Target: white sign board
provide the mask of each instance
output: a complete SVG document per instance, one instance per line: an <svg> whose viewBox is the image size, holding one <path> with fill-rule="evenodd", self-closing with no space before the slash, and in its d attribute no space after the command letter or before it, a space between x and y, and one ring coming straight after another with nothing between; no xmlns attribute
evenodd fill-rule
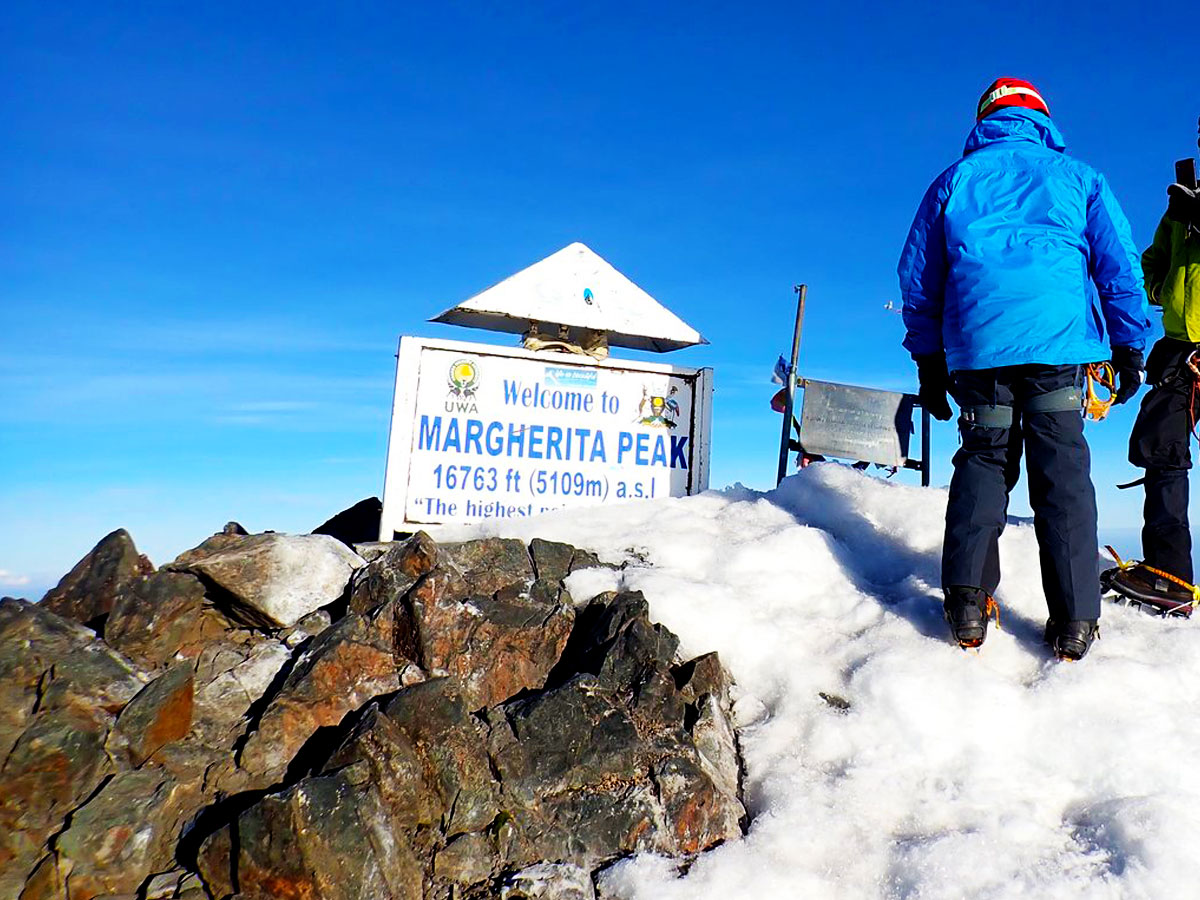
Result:
<svg viewBox="0 0 1200 900"><path fill-rule="evenodd" d="M551 509L693 494L707 489L711 422L712 370L627 361L607 360L470 343L403 337L400 342L381 525L381 541L427 524L534 515Z"/></svg>

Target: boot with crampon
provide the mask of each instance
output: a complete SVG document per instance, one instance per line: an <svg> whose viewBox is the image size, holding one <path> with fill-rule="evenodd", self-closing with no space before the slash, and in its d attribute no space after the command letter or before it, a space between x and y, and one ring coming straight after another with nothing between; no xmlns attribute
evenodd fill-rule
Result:
<svg viewBox="0 0 1200 900"><path fill-rule="evenodd" d="M1098 621L1092 620L1074 620L1063 622L1047 620L1044 638L1045 642L1050 645L1059 659L1069 661L1078 661L1086 655L1092 643L1099 635Z"/></svg>
<svg viewBox="0 0 1200 900"><path fill-rule="evenodd" d="M944 611L946 620L950 627L952 639L963 649L975 649L981 646L986 638L989 617L994 607L994 602L988 593L980 588L963 586L952 586L945 589Z"/></svg>

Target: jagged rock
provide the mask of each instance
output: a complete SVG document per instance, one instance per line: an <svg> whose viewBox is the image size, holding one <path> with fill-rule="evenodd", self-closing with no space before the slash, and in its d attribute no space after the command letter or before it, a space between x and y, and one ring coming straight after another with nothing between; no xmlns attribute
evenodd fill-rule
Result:
<svg viewBox="0 0 1200 900"><path fill-rule="evenodd" d="M41 690L42 699L38 709L53 709L73 704L86 708L98 708L110 713L119 713L147 683L147 677L126 658L110 649L97 639L72 650L56 661L43 678Z"/></svg>
<svg viewBox="0 0 1200 900"><path fill-rule="evenodd" d="M248 643L226 640L210 645L203 650L196 661L193 717L197 731L205 743L215 747L232 747L234 740L244 729L243 718L254 704L263 697L291 657L291 650L279 640L261 637Z"/></svg>
<svg viewBox="0 0 1200 900"><path fill-rule="evenodd" d="M408 732L404 731L376 705L372 703L349 737L327 762L325 772L362 770L354 784L370 785L386 808L394 831L408 834L439 827L446 809L444 783L453 786L462 778L447 777L444 781L438 777L436 761L428 759L431 748L427 743L420 751Z"/></svg>
<svg viewBox="0 0 1200 900"><path fill-rule="evenodd" d="M275 898L593 900L592 869L639 850L686 857L740 834L745 812L740 799L740 759L730 711L731 679L714 653L680 663L676 636L652 622L640 593L607 594L577 607L562 587L565 576L596 559L564 544L489 539L438 547L424 534L393 546L353 577L347 563L335 606L268 629L241 628L213 603L250 608L227 584L292 577L264 571L270 545L306 549L281 535L241 536L231 529L181 557L183 565L125 585L104 630L134 661L109 648L88 629L25 601L0 600L0 898L199 898L205 891L179 867L198 868L212 897Z"/></svg>
<svg viewBox="0 0 1200 900"><path fill-rule="evenodd" d="M443 548L437 565L406 594L398 608L397 644L432 675L452 675L460 680L468 703L475 709L493 705L528 689L542 687L564 648L574 620L574 608L557 583L534 581L530 559L521 542L493 539Z"/></svg>
<svg viewBox="0 0 1200 900"><path fill-rule="evenodd" d="M529 550L538 579L561 582L576 569L593 567L601 565L598 559L592 552L573 547L568 544L534 538L529 545Z"/></svg>
<svg viewBox="0 0 1200 900"><path fill-rule="evenodd" d="M188 876L184 870L176 868L169 871L154 875L146 884L144 890L145 900L165 900L176 897L180 889L183 879Z"/></svg>
<svg viewBox="0 0 1200 900"><path fill-rule="evenodd" d="M139 692L117 718L116 728L126 740L133 765L138 767L166 744L182 739L191 730L194 695L194 679L191 665L185 662L171 667Z"/></svg>
<svg viewBox="0 0 1200 900"><path fill-rule="evenodd" d="M402 596L437 564L438 547L425 532L419 532L403 542L387 545L387 550L355 574L349 607L353 611L363 613L370 612L384 603Z"/></svg>
<svg viewBox="0 0 1200 900"><path fill-rule="evenodd" d="M550 686L473 715L470 694L452 677L440 677L402 689L383 705L370 705L320 772L243 814L236 827L238 858L232 861L234 829L226 828L211 837L205 851L211 871L228 873L246 864L260 874L282 849L313 840L297 818L282 817L279 806L296 807L337 779L337 805L362 810L386 838L354 851L354 872L420 868L430 873L424 896L443 897L453 888L465 899L501 896L593 897L589 870L621 856L642 851L686 856L741 834L738 757L728 718L730 680L714 654L679 664L674 634L649 622L647 604L640 594L603 595L583 610ZM322 856L315 869L331 880L332 864ZM533 869L548 860L577 867L554 870ZM523 879L503 877L502 873L530 869Z"/></svg>
<svg viewBox="0 0 1200 900"><path fill-rule="evenodd" d="M112 723L112 717L100 710L87 710L74 704L40 713L28 725L5 761L0 776L0 864L0 897L16 896L33 868L45 854L47 839L61 828L62 822L115 768L105 751L105 741Z"/></svg>
<svg viewBox="0 0 1200 900"><path fill-rule="evenodd" d="M596 896L594 886L590 872L582 867L570 864L542 863L522 870L509 877L501 889L500 900L595 900Z"/></svg>
<svg viewBox="0 0 1200 900"><path fill-rule="evenodd" d="M337 514L327 521L313 530L312 533L331 536L341 541L351 548L357 543L375 541L379 535L382 512L382 503L378 497L370 497Z"/></svg>
<svg viewBox="0 0 1200 900"><path fill-rule="evenodd" d="M741 760L734 729L731 693L732 678L721 664L716 653L709 653L693 660L675 671L674 676L683 698L695 712L691 733L702 770L722 795L729 810L744 818L745 812L740 800Z"/></svg>
<svg viewBox="0 0 1200 900"><path fill-rule="evenodd" d="M282 774L296 753L318 728L337 725L347 713L356 710L373 697L398 690L401 685L401 668L406 661L395 656L391 605L386 605L373 617L350 613L338 623L317 637L301 655L277 694L270 702L242 751L239 763L253 773L273 776Z"/></svg>
<svg viewBox="0 0 1200 900"><path fill-rule="evenodd" d="M171 868L178 835L184 823L201 803L200 785L180 782L164 770L154 766L146 766L140 769L118 773L93 797L72 815L70 826L55 842L55 854L71 900L86 900L111 894L134 893L155 873Z"/></svg>
<svg viewBox="0 0 1200 900"><path fill-rule="evenodd" d="M384 555L396 545L391 541L367 541L354 544L352 550L368 563L373 562L380 557Z"/></svg>
<svg viewBox="0 0 1200 900"><path fill-rule="evenodd" d="M448 577L447 592L452 596L490 596L501 590L515 585L527 586L536 579L525 543L515 539L490 538L474 541L439 545L438 567L443 569Z"/></svg>
<svg viewBox="0 0 1200 900"><path fill-rule="evenodd" d="M104 641L149 669L163 667L178 658L195 658L205 646L218 639L234 624L207 602L203 584L192 574L162 571L133 585L118 598L104 627Z"/></svg>
<svg viewBox="0 0 1200 900"><path fill-rule="evenodd" d="M293 625L306 615L341 598L353 572L364 564L363 560L334 538L323 535L289 535L266 533L244 537L220 535L209 539L215 549L211 552L189 551L170 565L171 570L191 572L216 585L230 596L246 614L263 627L276 628Z"/></svg>
<svg viewBox="0 0 1200 900"><path fill-rule="evenodd" d="M711 716L728 715L727 684L715 656L675 666L676 638L669 631L650 623L644 598L634 593L598 598L581 613L557 677L559 685L489 711L489 751L505 791L526 809L517 816L520 840L510 853L510 861L564 860L590 866L624 854L646 850L676 855L692 853L740 834L745 812L739 798L736 748L732 761L721 754L723 729L713 722L700 733L707 757L699 750L695 729L705 708ZM685 679L683 690L677 685L677 673Z"/></svg>
<svg viewBox="0 0 1200 900"><path fill-rule="evenodd" d="M67 897L65 883L54 856L50 854L43 857L29 877L17 900L57 900ZM5 877L0 873L0 890ZM12 896L10 893L2 896Z"/></svg>
<svg viewBox="0 0 1200 900"><path fill-rule="evenodd" d="M286 629L279 634L279 639L290 649L294 649L310 639L324 632L332 623L332 616L325 610L318 610L302 618L297 624Z"/></svg>
<svg viewBox="0 0 1200 900"><path fill-rule="evenodd" d="M420 900L423 896L423 868L404 845L395 843L389 831L387 817L370 792L360 791L340 773L308 778L280 794L268 796L241 815L236 822L236 845L228 828L216 833L204 844L198 861L201 875L213 896L225 897L234 889L230 873L235 871L239 897L249 900L275 900L282 897L330 900Z"/></svg>
<svg viewBox="0 0 1200 900"><path fill-rule="evenodd" d="M428 578L409 595L412 628L411 638L406 637L408 622L401 623L400 644L418 643L420 658L431 673L452 675L458 678L472 708L481 708L499 703L527 689L540 688L558 660L570 634L574 618L574 608L558 601L558 593L535 588L528 593L455 599L441 592L436 577Z"/></svg>
<svg viewBox="0 0 1200 900"><path fill-rule="evenodd" d="M488 881L493 877L498 862L494 845L488 836L478 833L460 834L451 839L445 847L434 854L433 871L435 879L459 885L468 886Z"/></svg>
<svg viewBox="0 0 1200 900"><path fill-rule="evenodd" d="M118 529L105 537L52 589L42 599L42 605L50 611L91 626L99 623L110 611L119 594L138 579L153 572L154 566L146 557L139 554L129 534L123 529Z"/></svg>
<svg viewBox="0 0 1200 900"><path fill-rule="evenodd" d="M498 793L482 738L459 686L453 679L443 678L408 687L388 703L382 712L412 744L425 786L437 796L438 819L432 821L450 835L480 830L492 823L499 811Z"/></svg>
<svg viewBox="0 0 1200 900"><path fill-rule="evenodd" d="M38 604L23 600L6 598L0 602L0 765L13 747L33 712L43 700L40 695L47 682L49 669L75 651L95 644L95 633L76 622L53 613Z"/></svg>

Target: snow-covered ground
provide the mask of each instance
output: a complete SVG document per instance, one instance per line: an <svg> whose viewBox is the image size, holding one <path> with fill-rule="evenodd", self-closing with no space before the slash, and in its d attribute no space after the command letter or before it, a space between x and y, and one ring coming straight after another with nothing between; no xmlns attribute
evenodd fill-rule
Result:
<svg viewBox="0 0 1200 900"><path fill-rule="evenodd" d="M669 861L643 856L610 868L603 883L611 893L630 900L692 900L696 898L1179 898L1200 896L1200 856L1193 845L1200 823L1200 622L1166 621L1106 602L1100 640L1081 663L1055 662L1041 642L1045 613L1032 525L1016 522L1002 538L1001 631L992 630L981 653L965 653L949 643L941 616L938 574L945 491L886 482L837 465L817 465L787 479L778 490L764 494L737 487L692 498L559 513L438 533L441 539L489 534L557 539L595 550L607 560L634 560L623 571L591 570L572 575L571 589L578 598L619 586L644 591L654 617L680 635L684 655L717 650L739 683L738 715L747 767L745 790L753 821L746 839L707 852L683 875ZM840 712L821 698L822 691L852 704Z"/></svg>

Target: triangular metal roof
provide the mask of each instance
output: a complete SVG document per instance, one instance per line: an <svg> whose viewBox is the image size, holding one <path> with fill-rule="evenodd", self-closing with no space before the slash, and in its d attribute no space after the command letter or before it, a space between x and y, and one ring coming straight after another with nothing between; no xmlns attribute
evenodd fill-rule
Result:
<svg viewBox="0 0 1200 900"><path fill-rule="evenodd" d="M559 325L607 333L609 345L661 352L708 342L694 329L690 327L585 245L577 241L430 320L436 322L524 335L536 321L542 334L553 337Z"/></svg>

